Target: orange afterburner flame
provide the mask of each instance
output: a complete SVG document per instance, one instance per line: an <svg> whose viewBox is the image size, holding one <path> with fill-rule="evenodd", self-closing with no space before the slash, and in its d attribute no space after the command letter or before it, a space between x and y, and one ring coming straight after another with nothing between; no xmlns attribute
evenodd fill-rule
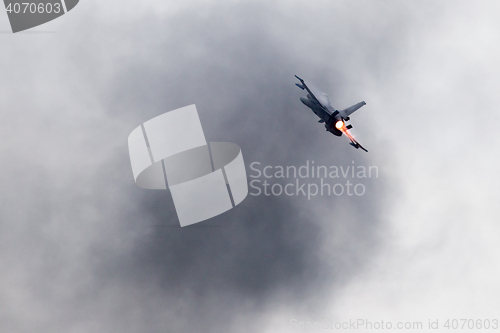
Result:
<svg viewBox="0 0 500 333"><path fill-rule="evenodd" d="M354 137L349 133L345 127L342 129L342 130L347 137L353 141L355 141Z"/></svg>
<svg viewBox="0 0 500 333"><path fill-rule="evenodd" d="M347 137L353 141L355 141L353 137L348 131L346 127L344 122L341 120L340 120L336 122L335 127L344 133Z"/></svg>

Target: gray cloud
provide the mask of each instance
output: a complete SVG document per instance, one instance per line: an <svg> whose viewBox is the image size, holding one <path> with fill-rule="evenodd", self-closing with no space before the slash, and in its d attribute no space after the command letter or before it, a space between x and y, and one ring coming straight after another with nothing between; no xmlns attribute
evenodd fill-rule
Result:
<svg viewBox="0 0 500 333"><path fill-rule="evenodd" d="M253 331L276 303L296 309L308 304L311 312L321 308L332 288L341 287L377 250L381 197L385 189L384 178L367 181L368 194L359 198L318 197L310 201L303 198L250 196L236 208L199 226L179 228L174 208L168 192L142 190L133 184L125 141L130 131L142 122L164 112L193 103L197 105L208 141L230 141L241 146L247 167L252 160L271 165L301 165L312 159L319 165L371 165L370 155L353 149L343 140L326 133L313 114L298 99L303 93L294 86L294 73L311 78L331 95L334 105L359 101L346 96L356 84L346 81L347 88L337 91L356 69L342 66L344 57L331 51L335 42L320 42L324 49L317 46L313 28L310 34L291 36L277 34L281 27L289 27L289 17L273 5L223 4L203 7L204 12L183 11L167 19L151 15L132 19L111 27L85 13L85 23L76 19L72 26L82 34L77 39L60 32L48 42L56 52L46 50L46 42L36 40L31 46L41 59L26 55L13 63L18 70L25 58L33 71L23 72L26 78L14 84L2 80L2 99L8 101L13 130L5 126L2 165L15 182L6 177L1 183L10 190L3 207L2 242L8 249L0 260L13 269L0 282L3 290L11 290L1 306L14 319L1 324L11 331L51 331L64 329L132 332L141 331L220 331ZM11 45L10 56L29 49L21 41ZM376 52L377 43L357 52ZM20 142L20 151L11 148L16 135ZM16 104L9 98L16 92L22 96ZM29 92L20 89L25 82L33 89ZM305 45L298 54L292 44ZM371 136L369 126L362 125L367 137ZM253 323L243 327L238 323L254 319ZM84 9L83 2L72 14ZM1 66L9 65L5 55ZM360 140L369 150L371 143Z"/></svg>
<svg viewBox="0 0 500 333"><path fill-rule="evenodd" d="M343 208L334 197L309 203L284 197L250 197L236 209L208 222L219 227L172 228L178 223L170 199L162 193L148 193L142 199L135 222L153 226L145 237L138 239L130 252L111 254L101 272L113 283L127 281L135 286L146 287L153 281L168 302L188 302L189 315L184 327L186 331L201 328L218 331L228 324L217 321L222 316L229 319L247 310L247 302L255 303L256 307L248 315L280 295L296 304L318 297L351 273L353 268L365 260L366 254L356 253L359 248L368 249L376 242L370 232L378 223L377 200L373 193L353 204L358 213L343 219L335 218L336 210ZM185 21L183 16L166 24L162 29L183 31L174 37L157 40L158 47L150 51L165 59L164 64L136 62L119 74L114 82L109 107L111 113L127 112L142 114L145 120L161 112L192 103L197 104L208 140L236 142L241 146L247 163L254 161L275 165L301 165L308 159L327 164L346 164L355 159L359 163L368 163L363 156L343 142L326 133L308 110L300 104L292 75L303 67L293 56L275 47L273 38L268 36L268 22L251 6L244 12L263 24L259 26L226 17L229 12L239 19L244 13L222 6L205 18ZM342 252L328 259L321 256L321 248L326 240L324 222L319 220L313 210L327 204L332 218L327 220L336 232L342 228L345 238L340 237L329 246ZM207 305L221 298L225 299L214 308ZM350 227L334 228L348 222ZM354 259L346 264L346 256ZM187 320L194 314L196 319Z"/></svg>

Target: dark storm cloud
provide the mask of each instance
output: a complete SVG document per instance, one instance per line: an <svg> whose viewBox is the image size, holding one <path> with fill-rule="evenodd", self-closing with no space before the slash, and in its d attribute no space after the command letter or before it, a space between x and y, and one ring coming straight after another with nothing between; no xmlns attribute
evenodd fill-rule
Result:
<svg viewBox="0 0 500 333"><path fill-rule="evenodd" d="M248 302L255 304L248 316L280 295L297 306L305 299L319 299L318 305L328 300L321 298L331 286L342 282L366 259L376 240L372 232L379 223L376 193L380 179L365 182L370 192L352 202L334 197L318 198L310 202L305 198L250 196L235 209L201 224L180 229L170 194L158 191L145 191L133 186L128 190L130 205L121 219L127 225L140 225L145 231L143 237L137 237L129 250L121 253L110 251L104 254L105 259L97 274L109 284L121 284L140 289L155 288L167 304L187 303L190 310L188 315L180 314L171 320L182 322L185 332L203 327L207 331L221 330L217 318L224 317L228 321L246 308ZM117 117L131 112L140 123L166 111L196 103L208 141L230 141L241 146L247 166L253 161L274 165L302 165L309 159L323 165L350 165L353 159L358 164L369 165L367 155L348 146L346 141L326 133L315 117L298 99L303 93L295 87L294 75L305 71L321 73L321 63L304 66L293 55L282 51L268 32L275 23L258 6L218 6L203 15L184 13L168 21L144 23L155 31L165 31L166 38L156 33L155 46L140 52L147 52L147 57L131 57L113 80L108 107L110 114ZM335 253L325 259L321 251L332 232L338 236L335 242L328 245ZM353 214L345 219L335 218L336 211L349 206ZM315 209L328 212L332 216L319 217Z"/></svg>
<svg viewBox="0 0 500 333"><path fill-rule="evenodd" d="M303 197L249 197L228 213L191 227L180 228L169 191L145 191L134 184L126 145L128 135L137 125L160 114L195 102L208 141L232 141L241 147L247 167L255 160L265 165L303 165L309 159L319 165L370 165L370 155L352 148L345 139L329 135L315 117L298 99L305 94L295 86L294 73L312 80L335 100L350 100L336 89L358 69L345 66L345 58L330 50L335 48L302 23L292 31L305 30L307 34L288 35L291 19L271 4L209 4L166 17L150 14L108 24L96 13L74 14L87 8L83 3L72 12L74 25L70 27L78 36L62 32L25 44L17 39L8 50L13 55L2 66L23 69L22 79L15 70L5 72L0 97L9 104L9 126L3 124L4 150L2 166L6 174L23 179L17 182L2 176L6 199L2 208L4 246L9 248L0 259L12 270L1 286L12 291L1 306L16 318L35 318L17 326L17 331L59 331L71 329L87 331L138 332L255 331L260 318L266 317L274 304L294 309L304 305L312 312L329 302L330 290L340 286L369 259L377 245L377 231L380 225L379 210L384 189L384 179L366 180L367 194L361 197L317 197L310 201ZM371 47L357 53L374 53L377 48L374 42ZM253 326L238 327L239 321L254 321ZM8 77L18 77L15 89ZM322 11L316 10L317 17L325 17ZM14 332L10 323L3 329ZM371 144L360 140L369 150ZM21 276L20 282L10 282Z"/></svg>

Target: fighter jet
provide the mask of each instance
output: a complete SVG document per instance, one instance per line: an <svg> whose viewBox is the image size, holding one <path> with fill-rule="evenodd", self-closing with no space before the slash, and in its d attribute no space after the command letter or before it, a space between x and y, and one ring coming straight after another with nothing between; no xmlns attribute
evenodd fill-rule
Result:
<svg viewBox="0 0 500 333"><path fill-rule="evenodd" d="M352 128L352 125L346 125L345 122L350 120L350 115L366 104L364 101L358 103L343 110L335 110L331 105L327 95L319 91L312 87L308 87L302 79L296 75L294 76L301 82L296 84L299 88L308 92L307 98L301 97L300 100L307 106L320 118L319 123L324 123L326 130L337 136L344 134L351 140L350 145L358 149L360 148L366 152L369 152L355 140L348 130Z"/></svg>

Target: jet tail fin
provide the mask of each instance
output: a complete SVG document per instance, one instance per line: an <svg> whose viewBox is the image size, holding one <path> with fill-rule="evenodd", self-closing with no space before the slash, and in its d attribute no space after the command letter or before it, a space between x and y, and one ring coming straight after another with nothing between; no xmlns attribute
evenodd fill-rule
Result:
<svg viewBox="0 0 500 333"><path fill-rule="evenodd" d="M367 152L369 151L362 146L356 141L351 139L351 142L349 144L355 148L358 149L360 148L366 152Z"/></svg>

